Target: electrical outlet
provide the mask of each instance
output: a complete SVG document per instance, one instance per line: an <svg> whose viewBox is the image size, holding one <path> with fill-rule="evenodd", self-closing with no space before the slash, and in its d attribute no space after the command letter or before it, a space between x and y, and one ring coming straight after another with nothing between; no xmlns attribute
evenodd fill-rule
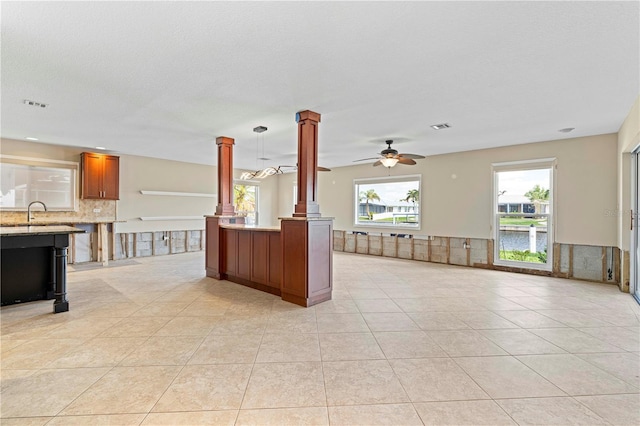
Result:
<svg viewBox="0 0 640 426"><path fill-rule="evenodd" d="M96 213L100 213L101 211L101 209L97 208L93 209L93 212Z"/></svg>

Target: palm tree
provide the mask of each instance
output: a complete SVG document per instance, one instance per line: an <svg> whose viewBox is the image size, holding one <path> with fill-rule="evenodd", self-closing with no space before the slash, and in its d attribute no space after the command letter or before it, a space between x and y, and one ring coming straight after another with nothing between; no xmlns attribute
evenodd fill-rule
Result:
<svg viewBox="0 0 640 426"><path fill-rule="evenodd" d="M374 189L369 189L369 190L365 192L365 191L360 192L359 200L360 202L365 201L366 203L366 207L367 217L368 217L370 221L372 218L372 214L370 213L369 206L369 202L375 200L380 201L380 197L379 196L375 191Z"/></svg>
<svg viewBox="0 0 640 426"><path fill-rule="evenodd" d="M536 184L531 190L524 194L528 198L529 198L531 202L538 201L545 201L549 200L549 193L550 193L549 189L545 189Z"/></svg>
<svg viewBox="0 0 640 426"><path fill-rule="evenodd" d="M419 200L419 190L417 189L412 189L407 192L407 197L399 201L412 202L414 212L416 212L416 204Z"/></svg>
<svg viewBox="0 0 640 426"><path fill-rule="evenodd" d="M536 215L537 214L541 213L543 201L544 202L549 200L550 190L541 187L537 183L531 190L524 194L534 205Z"/></svg>
<svg viewBox="0 0 640 426"><path fill-rule="evenodd" d="M244 215L255 210L255 192L249 190L248 185L234 185L234 204L238 213L243 213Z"/></svg>

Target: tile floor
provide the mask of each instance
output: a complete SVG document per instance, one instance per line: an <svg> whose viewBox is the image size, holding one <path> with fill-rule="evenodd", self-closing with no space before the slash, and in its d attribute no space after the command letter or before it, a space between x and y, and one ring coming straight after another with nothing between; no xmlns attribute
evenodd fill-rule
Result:
<svg viewBox="0 0 640 426"><path fill-rule="evenodd" d="M278 297L205 277L203 252L114 262L107 269L82 265L68 268L70 312L53 316L51 300L7 307L1 309L1 425L282 425L287 424L348 425L413 425L640 424L640 308L634 300L614 286L342 253L334 253L334 299L307 310L282 301Z"/></svg>

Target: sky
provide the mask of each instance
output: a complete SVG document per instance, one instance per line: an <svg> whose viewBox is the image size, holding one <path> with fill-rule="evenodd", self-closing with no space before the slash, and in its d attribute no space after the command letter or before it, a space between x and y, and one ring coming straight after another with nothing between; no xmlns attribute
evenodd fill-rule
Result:
<svg viewBox="0 0 640 426"><path fill-rule="evenodd" d="M550 189L550 169L542 169L540 170L512 171L498 173L498 193L505 191L504 196L500 196L500 201L512 201L524 197L524 194L533 188L536 184L545 189Z"/></svg>
<svg viewBox="0 0 640 426"><path fill-rule="evenodd" d="M409 190L419 189L419 185L417 181L412 182L401 182L387 183L365 184L359 184L359 192L365 192L370 189L374 189L381 199L381 204L390 205L403 205L398 201L401 199L406 198ZM379 203L376 200L375 203Z"/></svg>

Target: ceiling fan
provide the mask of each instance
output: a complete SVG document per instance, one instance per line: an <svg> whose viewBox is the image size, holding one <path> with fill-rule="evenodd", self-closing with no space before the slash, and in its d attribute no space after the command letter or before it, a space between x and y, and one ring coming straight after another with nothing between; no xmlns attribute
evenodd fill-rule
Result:
<svg viewBox="0 0 640 426"><path fill-rule="evenodd" d="M398 163L408 165L414 165L417 163L413 160L425 158L424 156L415 154L409 154L405 153L401 154L396 150L391 147L393 140L386 140L387 148L381 151L378 157L367 158L353 161L355 162L371 160L378 160L372 166L376 166L382 165L388 168L394 167Z"/></svg>

